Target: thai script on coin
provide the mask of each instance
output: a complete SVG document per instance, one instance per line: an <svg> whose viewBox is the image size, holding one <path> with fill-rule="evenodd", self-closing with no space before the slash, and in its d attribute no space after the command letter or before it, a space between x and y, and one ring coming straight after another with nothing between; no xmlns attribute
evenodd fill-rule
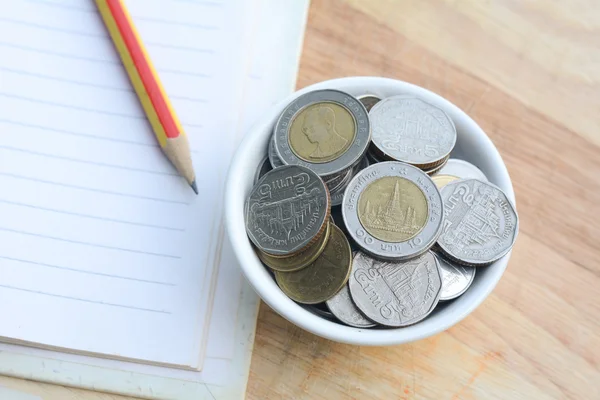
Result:
<svg viewBox="0 0 600 400"><path fill-rule="evenodd" d="M321 235L329 218L330 210L330 201L328 192L322 180L309 169L299 166L283 166L269 172L262 177L252 190L246 204L245 216L247 233L259 250L272 255L286 255L299 251L315 242Z"/></svg>
<svg viewBox="0 0 600 400"><path fill-rule="evenodd" d="M497 260L509 252L515 241L518 230L518 216L513 206L501 189L489 183L474 179L450 182L441 191L443 200L445 220L441 236L437 239L442 252L452 259L468 265L485 265Z"/></svg>
<svg viewBox="0 0 600 400"><path fill-rule="evenodd" d="M437 240L442 228L442 201L439 191L429 177L418 168L400 162L385 162L372 165L361 171L353 178L345 192L342 205L343 217L350 235L362 249L377 257L392 260L405 260L419 255L428 250Z"/></svg>
<svg viewBox="0 0 600 400"><path fill-rule="evenodd" d="M459 265L436 254L439 264L442 277L442 290L440 296L440 301L445 301L457 298L465 292L470 286L474 280L476 268L472 267Z"/></svg>
<svg viewBox="0 0 600 400"><path fill-rule="evenodd" d="M378 150L390 158L426 168L437 165L451 153L456 141L456 130L453 122L445 112L433 105L419 98L403 96L393 96L382 100L373 107L369 114L372 132L372 141Z"/></svg>
<svg viewBox="0 0 600 400"><path fill-rule="evenodd" d="M344 285L344 287L330 299L326 301L327 306L333 315L339 320L345 324L353 327L362 328L374 327L376 324L366 318L353 302L347 285Z"/></svg>
<svg viewBox="0 0 600 400"><path fill-rule="evenodd" d="M275 274L277 283L283 292L294 301L305 304L314 304L323 302L334 296L347 282L350 272L352 256L349 243L341 230L336 225L331 225L330 238L322 253L312 264L298 271L292 272L284 272L276 271Z"/></svg>
<svg viewBox="0 0 600 400"><path fill-rule="evenodd" d="M279 157L285 164L306 166L321 176L332 175L353 166L365 153L370 140L370 127L368 115L364 106L355 97L337 90L328 89L309 92L297 98L285 108L275 126L275 149Z"/></svg>
<svg viewBox="0 0 600 400"><path fill-rule="evenodd" d="M458 159L452 158L448 160L448 161L439 172L439 174L450 175L463 179L478 179L487 182L488 180L486 176L479 168L472 164L466 161Z"/></svg>
<svg viewBox="0 0 600 400"><path fill-rule="evenodd" d="M438 263L432 252L428 252L418 257L407 261L397 262L381 261L359 252L354 258L352 273L349 280L350 293L357 307L371 320L386 326L399 327L413 324L423 319L434 309L438 302L442 283Z"/></svg>

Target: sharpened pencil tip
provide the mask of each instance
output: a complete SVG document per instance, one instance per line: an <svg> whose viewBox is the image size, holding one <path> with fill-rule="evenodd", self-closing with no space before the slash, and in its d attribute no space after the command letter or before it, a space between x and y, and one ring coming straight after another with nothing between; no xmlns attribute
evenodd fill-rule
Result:
<svg viewBox="0 0 600 400"><path fill-rule="evenodd" d="M195 179L190 185L193 190L197 196L199 194L198 190Z"/></svg>

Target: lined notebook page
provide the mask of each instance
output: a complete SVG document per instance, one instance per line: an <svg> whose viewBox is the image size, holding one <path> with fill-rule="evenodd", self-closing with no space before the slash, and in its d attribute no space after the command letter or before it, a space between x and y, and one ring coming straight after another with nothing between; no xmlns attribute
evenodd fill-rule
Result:
<svg viewBox="0 0 600 400"><path fill-rule="evenodd" d="M4 4L0 22L0 215L0 334L3 340L187 368L199 368L211 295L220 213L220 193L227 165L232 148L241 84L234 78L241 75L243 51L240 47L242 16L238 1L130 0L126 3L189 138L201 195L196 197L163 155L92 1L68 0L26 0Z"/></svg>

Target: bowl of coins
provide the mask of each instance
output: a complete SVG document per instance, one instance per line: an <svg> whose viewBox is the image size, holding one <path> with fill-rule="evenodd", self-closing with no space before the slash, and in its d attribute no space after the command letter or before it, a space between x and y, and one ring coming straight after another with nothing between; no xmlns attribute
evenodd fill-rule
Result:
<svg viewBox="0 0 600 400"><path fill-rule="evenodd" d="M250 284L264 301L286 319L312 333L335 341L360 345L394 345L418 340L446 330L466 317L491 293L505 270L518 232L518 220L512 183L501 156L483 130L462 110L437 94L406 82L378 77L349 77L322 82L302 89L272 108L246 136L234 156L226 184L226 228L239 263Z"/></svg>

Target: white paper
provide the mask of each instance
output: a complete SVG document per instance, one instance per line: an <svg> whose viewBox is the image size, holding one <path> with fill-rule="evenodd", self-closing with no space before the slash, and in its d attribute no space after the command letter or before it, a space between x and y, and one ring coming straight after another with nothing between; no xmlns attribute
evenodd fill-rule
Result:
<svg viewBox="0 0 600 400"><path fill-rule="evenodd" d="M241 1L213 2L185 2L173 0L127 0L127 5L189 139L201 195L195 195L162 154L93 1L12 1L4 4L0 21L0 243L0 335L8 341L193 369L199 368L212 296L214 262L219 235L221 191L235 134L239 106L245 49L241 47L243 20Z"/></svg>

